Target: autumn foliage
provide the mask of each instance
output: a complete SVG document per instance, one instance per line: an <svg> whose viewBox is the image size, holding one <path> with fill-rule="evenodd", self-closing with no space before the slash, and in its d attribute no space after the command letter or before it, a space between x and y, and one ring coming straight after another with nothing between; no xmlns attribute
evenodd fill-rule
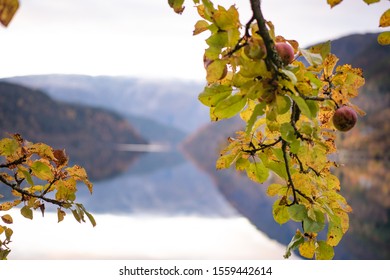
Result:
<svg viewBox="0 0 390 280"><path fill-rule="evenodd" d="M222 150L216 165L217 169L235 167L238 171L243 172L252 180L260 184L265 183L272 173L280 179L267 187L267 194L276 198L271 210L275 220L279 225L290 221L297 222L297 230L286 250L286 259L296 248L304 258L329 259L334 258L334 249L348 230L349 226L349 213L353 210L340 192L341 188L339 179L333 174L333 170L338 167L335 142L340 130L349 130L356 123L357 115L364 116L364 112L352 102L365 82L361 69L346 65L338 65L339 60L331 51L331 42L322 43L307 49L301 48L298 41L278 35L275 26L264 18L259 0L250 0L253 15L250 20L244 23L240 21L238 8L234 5L229 7L217 6L210 0L194 0L195 8L200 18L195 24L194 35L206 32L210 34L206 41L208 46L204 54L204 60L213 61L206 69L206 85L198 100L210 109L210 120L215 121L239 115L246 124L245 131L238 131L228 139L228 146ZM184 11L183 0L167 1L178 14ZM342 1L327 1L333 7Z"/></svg>

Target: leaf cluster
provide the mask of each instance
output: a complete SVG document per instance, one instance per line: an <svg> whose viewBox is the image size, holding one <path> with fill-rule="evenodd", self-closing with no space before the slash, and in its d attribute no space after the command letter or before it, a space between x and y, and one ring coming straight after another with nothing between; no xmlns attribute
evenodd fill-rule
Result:
<svg viewBox="0 0 390 280"><path fill-rule="evenodd" d="M39 210L44 216L46 205L49 204L57 206L58 222L61 222L64 218L67 210L71 211L75 219L79 222L85 222L85 215L94 227L96 223L92 215L86 210L82 204L76 203L76 195L78 183L83 183L92 195L93 185L89 180L85 169L77 165L69 166L69 160L64 150L56 150L49 146L43 143L32 143L23 139L20 135L16 134L9 138L4 138L0 140L0 180L4 188L8 188L13 198L1 203L0 204L0 211L7 211L17 206L21 206L20 211L21 215L28 219L33 219L34 210ZM4 225L0 225L0 238L4 233L5 239L0 241L0 259L5 259L10 251L8 245L11 241L12 231L7 225L13 223L13 220L9 213L1 216ZM4 196L0 192L0 197Z"/></svg>

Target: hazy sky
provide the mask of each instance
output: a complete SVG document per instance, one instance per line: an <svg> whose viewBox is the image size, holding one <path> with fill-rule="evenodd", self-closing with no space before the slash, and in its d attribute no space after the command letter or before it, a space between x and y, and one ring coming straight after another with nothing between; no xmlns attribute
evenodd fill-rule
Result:
<svg viewBox="0 0 390 280"><path fill-rule="evenodd" d="M0 72L0 78L18 75L45 74L55 73L99 75L120 75L153 78L177 78L203 80L205 75L202 63L205 35L192 37L193 27L198 18L190 0L187 0L187 7L183 15L176 15L169 8L166 0L21 0L21 6L14 19L7 29L0 27L1 49L2 54ZM331 10L324 0L263 0L263 12L267 20L271 20L276 27L276 32L286 38L298 40L302 46L328 39L336 38L352 33L379 32L378 23L380 15L390 7L390 1L382 0L381 3L368 6L361 0L347 0ZM250 17L249 0L216 0L215 3L235 3L242 15L241 22L245 23Z"/></svg>

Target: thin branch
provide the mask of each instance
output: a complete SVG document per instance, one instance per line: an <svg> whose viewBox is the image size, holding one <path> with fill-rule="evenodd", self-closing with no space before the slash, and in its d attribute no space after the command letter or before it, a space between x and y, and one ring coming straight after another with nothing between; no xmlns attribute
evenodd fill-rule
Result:
<svg viewBox="0 0 390 280"><path fill-rule="evenodd" d="M288 143L284 140L282 138L282 148L283 156L285 164L286 171L288 178L288 186L292 188L293 196L293 201L289 204L286 206L290 206L298 203L296 195L296 191L292 178L288 161L287 153L287 149Z"/></svg>
<svg viewBox="0 0 390 280"><path fill-rule="evenodd" d="M14 161L4 164L0 164L0 168L8 168L14 165L18 165L21 164L26 161L26 155L25 155L20 158Z"/></svg>
<svg viewBox="0 0 390 280"><path fill-rule="evenodd" d="M300 195L310 202L312 205L314 202L314 200L306 195L299 190L297 188L295 191Z"/></svg>
<svg viewBox="0 0 390 280"><path fill-rule="evenodd" d="M259 148L254 147L253 143L251 141L250 146L254 149L246 150L242 150L242 151L250 154L253 155L258 152L261 151L266 150L264 149L272 147L274 146L283 140L282 139L280 136L278 139L273 142L269 144L261 144L260 143Z"/></svg>
<svg viewBox="0 0 390 280"><path fill-rule="evenodd" d="M18 184L14 184L9 182L1 175L0 176L0 181L12 189L21 194L28 197L33 197L44 200L46 202L54 204L59 206L62 207L66 204L68 204L66 202L62 202L57 200L46 197L42 195L37 195L29 192L21 188Z"/></svg>
<svg viewBox="0 0 390 280"><path fill-rule="evenodd" d="M255 19L253 15L250 20L246 23L245 28L245 32L244 37L243 35L233 49L226 54L226 56L230 56L237 51L243 47L247 45L247 41L246 40L251 36L249 32L251 24ZM241 42L245 40L245 42L243 43Z"/></svg>
<svg viewBox="0 0 390 280"><path fill-rule="evenodd" d="M304 141L311 142L313 141L311 139L306 137L301 134L296 126L296 122L298 121L300 117L301 111L295 101L292 101L292 111L291 116L290 123L294 130L297 137L298 138Z"/></svg>
<svg viewBox="0 0 390 280"><path fill-rule="evenodd" d="M314 168L310 167L309 166L306 170L304 169L302 161L300 160L297 154L292 154L297 161L299 165L300 169L300 172L306 174L310 172L310 171L314 172L316 176L320 177L321 176L320 172L316 171Z"/></svg>

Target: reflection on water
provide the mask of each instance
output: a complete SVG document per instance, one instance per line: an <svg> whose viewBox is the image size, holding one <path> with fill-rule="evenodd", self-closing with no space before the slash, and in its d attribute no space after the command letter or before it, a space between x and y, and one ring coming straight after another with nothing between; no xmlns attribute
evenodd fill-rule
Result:
<svg viewBox="0 0 390 280"><path fill-rule="evenodd" d="M37 212L32 222L15 213L13 242L10 259L282 259L285 251L285 246L273 240L257 230L247 219L239 215L217 190L209 176L201 172L178 153L150 153L143 155L135 165L127 172L109 180L98 182L94 184L94 193L91 197L85 190L81 189L78 198L95 217L98 225L94 228L88 224L79 224L69 215L58 225L56 213L48 212L43 219ZM25 238L28 230L28 238Z"/></svg>
<svg viewBox="0 0 390 280"><path fill-rule="evenodd" d="M168 153L151 153L143 154L133 166L126 172L109 180L94 183L94 193L91 197L86 191L79 198L89 210L95 213L122 214L120 215L131 214L186 215L221 216L226 217L236 215L235 211L224 199L215 187L208 175L198 171L192 164L185 160L179 152L172 152Z"/></svg>

